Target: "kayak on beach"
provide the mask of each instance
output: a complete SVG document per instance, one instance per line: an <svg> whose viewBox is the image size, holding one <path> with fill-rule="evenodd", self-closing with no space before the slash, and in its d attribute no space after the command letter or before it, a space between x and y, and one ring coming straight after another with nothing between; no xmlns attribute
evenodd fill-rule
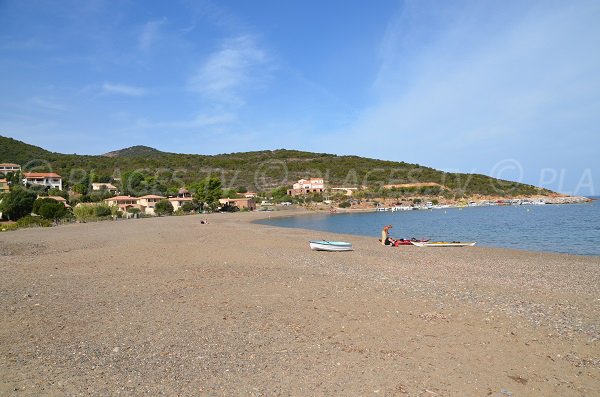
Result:
<svg viewBox="0 0 600 397"><path fill-rule="evenodd" d="M456 247L473 246L477 243L475 242L441 242L443 241L437 242L423 242L411 241L412 244L419 247Z"/></svg>
<svg viewBox="0 0 600 397"><path fill-rule="evenodd" d="M349 251L353 250L352 243L347 242L333 241L328 241L321 240L317 241L310 241L310 249L317 251Z"/></svg>

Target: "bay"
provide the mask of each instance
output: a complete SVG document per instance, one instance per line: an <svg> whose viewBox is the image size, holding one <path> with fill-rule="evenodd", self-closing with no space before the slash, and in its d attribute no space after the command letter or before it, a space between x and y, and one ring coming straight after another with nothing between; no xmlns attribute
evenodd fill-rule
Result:
<svg viewBox="0 0 600 397"><path fill-rule="evenodd" d="M428 238L434 241L476 241L478 246L499 247L517 249L587 255L600 255L600 202L596 200L590 203L562 205L524 206L500 206L455 208L413 211L324 214L266 219L258 222L270 225L373 237L377 242L383 225L393 224L390 235L396 238ZM315 233L315 239L320 239L319 233Z"/></svg>

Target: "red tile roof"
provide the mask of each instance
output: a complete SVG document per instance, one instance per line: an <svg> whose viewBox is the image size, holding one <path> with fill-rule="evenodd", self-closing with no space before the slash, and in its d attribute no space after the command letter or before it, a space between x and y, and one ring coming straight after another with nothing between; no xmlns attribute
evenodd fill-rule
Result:
<svg viewBox="0 0 600 397"><path fill-rule="evenodd" d="M48 178L46 177L55 178L62 178L61 176L55 173L25 173L23 174L25 178Z"/></svg>

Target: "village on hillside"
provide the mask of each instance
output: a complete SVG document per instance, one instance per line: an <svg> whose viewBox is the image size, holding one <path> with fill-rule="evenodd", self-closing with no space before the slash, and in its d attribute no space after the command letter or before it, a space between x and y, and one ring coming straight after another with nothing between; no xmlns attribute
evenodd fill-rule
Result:
<svg viewBox="0 0 600 397"><path fill-rule="evenodd" d="M66 183L61 175L51 172L24 172L19 164L0 163L0 219L7 221L20 221L24 226L75 221L83 222L106 219L135 218L150 216L179 215L220 211L224 212L241 211L271 211L279 207L295 205L333 212L353 211L391 211L428 210L458 207L509 205L532 205L561 204L587 201L582 197L571 197L558 194L534 197L489 197L484 196L456 199L446 194L444 187L436 183L422 183L383 185L376 189L363 186L359 187L329 186L323 178L300 179L291 186L282 186L265 192L253 192L243 188L224 188L218 178L207 178L192 187L181 187L172 195L148 194L147 190L136 195L119 179L91 182L87 185Z"/></svg>

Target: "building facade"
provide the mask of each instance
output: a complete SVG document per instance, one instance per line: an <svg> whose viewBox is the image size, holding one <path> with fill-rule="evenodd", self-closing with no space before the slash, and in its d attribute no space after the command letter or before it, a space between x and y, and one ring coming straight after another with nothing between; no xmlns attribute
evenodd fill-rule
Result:
<svg viewBox="0 0 600 397"><path fill-rule="evenodd" d="M36 185L45 186L51 188L62 190L62 177L55 173L24 173L22 181L24 185Z"/></svg>
<svg viewBox="0 0 600 397"><path fill-rule="evenodd" d="M4 179L0 179L0 193L5 193L9 192L9 187L8 182L7 180L3 178Z"/></svg>
<svg viewBox="0 0 600 397"><path fill-rule="evenodd" d="M220 206L228 205L239 208L240 210L245 209L252 211L256 209L256 201L252 198L224 198L219 200Z"/></svg>
<svg viewBox="0 0 600 397"><path fill-rule="evenodd" d="M300 179L297 183L293 184L292 189L288 189L287 194L291 196L298 196L319 193L323 193L325 189L324 182L323 178L312 178L308 179Z"/></svg>
<svg viewBox="0 0 600 397"><path fill-rule="evenodd" d="M12 163L0 163L0 173L5 174L9 173L13 173L21 171L21 169L20 165Z"/></svg>

